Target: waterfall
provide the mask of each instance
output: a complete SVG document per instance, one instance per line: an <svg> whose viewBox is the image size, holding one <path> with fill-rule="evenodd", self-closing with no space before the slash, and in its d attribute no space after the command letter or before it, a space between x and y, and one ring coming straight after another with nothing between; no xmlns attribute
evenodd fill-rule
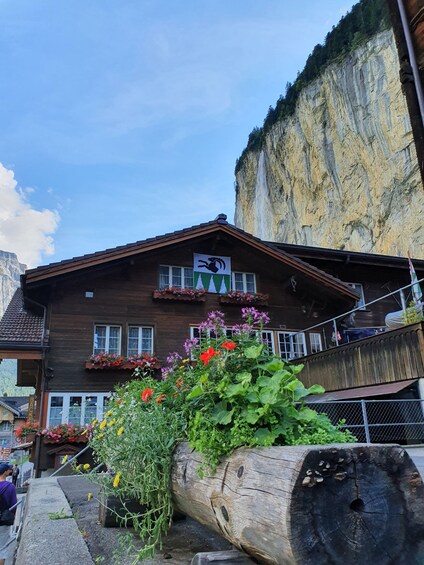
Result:
<svg viewBox="0 0 424 565"><path fill-rule="evenodd" d="M273 240L274 236L272 228L273 209L271 201L269 189L267 183L265 163L265 155L263 150L262 150L259 157L255 191L254 207L255 223L255 230L254 235L263 240Z"/></svg>

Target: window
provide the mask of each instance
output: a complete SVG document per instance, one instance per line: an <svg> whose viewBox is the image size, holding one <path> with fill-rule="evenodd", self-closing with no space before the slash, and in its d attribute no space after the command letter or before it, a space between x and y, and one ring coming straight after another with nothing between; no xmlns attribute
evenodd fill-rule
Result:
<svg viewBox="0 0 424 565"><path fill-rule="evenodd" d="M347 283L358 295L359 293L359 299L356 303L356 308L358 308L362 310L366 310L365 305L366 304L364 294L364 289L362 284L358 283Z"/></svg>
<svg viewBox="0 0 424 565"><path fill-rule="evenodd" d="M135 326L129 326L128 331L128 356L137 355L137 354L146 353L153 354L153 327Z"/></svg>
<svg viewBox="0 0 424 565"><path fill-rule="evenodd" d="M285 332L278 332L278 336L279 352L282 358L289 360L301 357L306 355L306 348L305 333L289 332L283 331Z"/></svg>
<svg viewBox="0 0 424 565"><path fill-rule="evenodd" d="M171 287L182 288L193 288L193 269L189 267L185 267L171 266L161 265L159 272L159 288L162 289Z"/></svg>
<svg viewBox="0 0 424 565"><path fill-rule="evenodd" d="M313 332L309 334L310 346L310 352L311 354L316 353L320 351L322 351L322 344L321 335L322 334Z"/></svg>
<svg viewBox="0 0 424 565"><path fill-rule="evenodd" d="M95 325L94 334L94 345L93 352L95 355L100 353L119 354L121 353L121 326L105 325Z"/></svg>
<svg viewBox="0 0 424 565"><path fill-rule="evenodd" d="M4 422L0 423L0 432L7 432L12 430L12 426L11 422L6 421L2 421Z"/></svg>
<svg viewBox="0 0 424 565"><path fill-rule="evenodd" d="M264 351L269 354L273 354L275 353L274 340L274 332L272 331L267 330L263 330L261 334L262 336L262 340L265 346Z"/></svg>
<svg viewBox="0 0 424 565"><path fill-rule="evenodd" d="M47 426L54 426L63 423L73 423L77 425L89 425L94 418L102 419L107 409L107 404L110 399L110 393L65 393L61 394L53 393L49 397Z"/></svg>
<svg viewBox="0 0 424 565"><path fill-rule="evenodd" d="M232 290L236 290L242 292L256 293L256 289L255 274L252 273L234 272L232 274Z"/></svg>
<svg viewBox="0 0 424 565"><path fill-rule="evenodd" d="M199 340L199 346L197 347L201 348L204 347L204 343L206 339L211 339L212 341L214 340L214 336L210 337L210 333L209 329L206 335L203 331L203 333L200 332L198 327L191 326L190 329L190 338L193 339L195 338ZM232 339L233 335L233 330L230 328L225 328L225 334L228 339ZM216 341L222 339L220 336Z"/></svg>

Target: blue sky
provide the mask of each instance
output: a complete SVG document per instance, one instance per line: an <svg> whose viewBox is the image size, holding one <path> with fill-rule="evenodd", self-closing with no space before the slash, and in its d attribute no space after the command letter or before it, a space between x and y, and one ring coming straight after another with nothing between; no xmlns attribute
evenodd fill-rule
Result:
<svg viewBox="0 0 424 565"><path fill-rule="evenodd" d="M268 109L284 91L287 81L293 81L313 48L354 4L348 0L260 0L0 0L0 249L17 253L20 261L35 266L131 242L209 220L224 211L233 222L234 208L234 166L253 127L261 125Z"/></svg>

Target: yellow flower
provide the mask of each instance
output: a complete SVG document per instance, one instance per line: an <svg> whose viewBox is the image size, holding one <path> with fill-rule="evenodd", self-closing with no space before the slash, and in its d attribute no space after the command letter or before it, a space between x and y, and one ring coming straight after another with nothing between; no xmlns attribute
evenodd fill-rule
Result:
<svg viewBox="0 0 424 565"><path fill-rule="evenodd" d="M87 495L87 499L89 503L92 498L93 495L90 491Z"/></svg>
<svg viewBox="0 0 424 565"><path fill-rule="evenodd" d="M90 464L87 463L83 465L83 469L86 470L90 469Z"/></svg>
<svg viewBox="0 0 424 565"><path fill-rule="evenodd" d="M191 360L188 358L184 359L183 358L182 363L187 363Z"/></svg>
<svg viewBox="0 0 424 565"><path fill-rule="evenodd" d="M111 420L108 425L110 426L108 427L112 427L115 423L115 420Z"/></svg>
<svg viewBox="0 0 424 565"><path fill-rule="evenodd" d="M77 464L75 468L78 472L80 470L81 466L79 463L78 466Z"/></svg>
<svg viewBox="0 0 424 565"><path fill-rule="evenodd" d="M82 431L80 435L84 435L88 432L88 428L86 428L86 429Z"/></svg>
<svg viewBox="0 0 424 565"><path fill-rule="evenodd" d="M113 487L116 488L118 487L120 481L121 473L122 472L118 472L115 477L113 483Z"/></svg>
<svg viewBox="0 0 424 565"><path fill-rule="evenodd" d="M94 426L98 423L98 419L96 418L92 421L91 425Z"/></svg>
<svg viewBox="0 0 424 565"><path fill-rule="evenodd" d="M100 439L104 437L104 435L105 434L101 433L99 434L98 434L97 438Z"/></svg>
<svg viewBox="0 0 424 565"><path fill-rule="evenodd" d="M121 426L118 431L117 434L119 436L123 434L124 432L124 428L125 427Z"/></svg>
<svg viewBox="0 0 424 565"><path fill-rule="evenodd" d="M106 418L110 417L112 413L112 410L110 410L106 412L105 417Z"/></svg>
<svg viewBox="0 0 424 565"><path fill-rule="evenodd" d="M66 463L68 459L68 455L65 455L62 460L62 464Z"/></svg>
<svg viewBox="0 0 424 565"><path fill-rule="evenodd" d="M107 421L106 423L106 419L104 419L101 423L99 427L101 429L103 429L106 425Z"/></svg>

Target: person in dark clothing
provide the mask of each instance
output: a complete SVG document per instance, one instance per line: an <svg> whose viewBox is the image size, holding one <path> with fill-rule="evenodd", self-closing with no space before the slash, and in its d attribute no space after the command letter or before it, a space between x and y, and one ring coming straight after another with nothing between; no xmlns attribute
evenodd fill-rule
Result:
<svg viewBox="0 0 424 565"><path fill-rule="evenodd" d="M17 482L20 471L18 466L15 464L14 463L12 470L12 481L13 485L17 486Z"/></svg>
<svg viewBox="0 0 424 565"><path fill-rule="evenodd" d="M7 509L9 509L17 503L17 498L16 489L15 485L11 482L7 481L7 477L12 473L12 467L8 463L2 462L0 465L0 511ZM11 511L16 513L16 507Z"/></svg>

